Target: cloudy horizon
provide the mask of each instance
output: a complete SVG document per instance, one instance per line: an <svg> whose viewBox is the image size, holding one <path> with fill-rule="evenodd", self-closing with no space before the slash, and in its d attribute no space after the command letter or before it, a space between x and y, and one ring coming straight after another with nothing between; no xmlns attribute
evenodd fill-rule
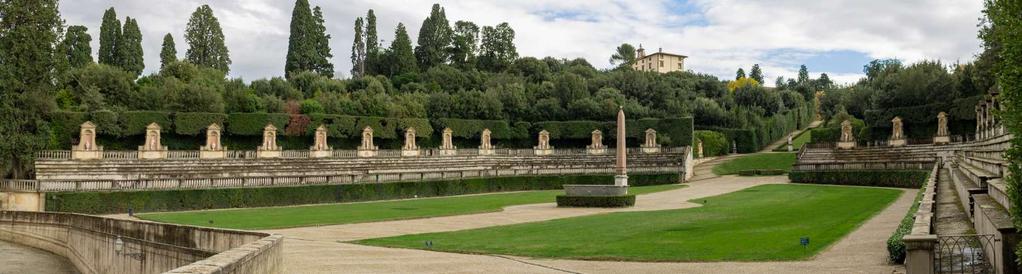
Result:
<svg viewBox="0 0 1022 274"><path fill-rule="evenodd" d="M644 1L584 0L466 1L440 1L451 24L459 20L471 21L481 26L508 22L516 32L516 43L520 56L567 58L584 58L599 69L612 68L608 60L620 43L640 44L649 51L662 50L687 56L686 69L730 79L739 67L748 71L753 64L760 64L770 86L776 77L794 78L800 65L805 63L814 78L825 72L838 83L851 83L862 76L862 66L873 59L896 58L910 63L925 60L940 60L946 63L969 62L982 49L977 33L983 2L964 0L913 1L849 0L808 2L793 0L765 1L738 1L734 0ZM67 25L84 25L89 28L94 57L98 48L99 26L105 9L114 7L120 20L128 16L137 19L142 32L146 75L159 69L159 53L163 36L169 32L175 39L179 58L183 57L187 47L183 35L188 18L197 7L209 3L222 25L232 60L230 77L241 77L247 81L283 75L293 1L245 0L207 2L203 1L80 0L61 2L60 11ZM350 53L355 19L373 8L377 16L379 36L387 47L398 22L405 24L414 42L421 24L435 1L352 0L336 1L309 0L311 5L323 8L337 76L350 76Z"/></svg>

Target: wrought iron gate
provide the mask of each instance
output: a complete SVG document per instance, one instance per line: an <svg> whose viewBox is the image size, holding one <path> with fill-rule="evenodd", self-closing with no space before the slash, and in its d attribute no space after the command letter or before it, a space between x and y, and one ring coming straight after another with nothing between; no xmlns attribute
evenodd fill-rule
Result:
<svg viewBox="0 0 1022 274"><path fill-rule="evenodd" d="M997 251L993 244L999 240L994 238L994 235L938 235L938 242L935 253L934 262L936 273L996 273L993 267L996 263L997 255L992 253Z"/></svg>

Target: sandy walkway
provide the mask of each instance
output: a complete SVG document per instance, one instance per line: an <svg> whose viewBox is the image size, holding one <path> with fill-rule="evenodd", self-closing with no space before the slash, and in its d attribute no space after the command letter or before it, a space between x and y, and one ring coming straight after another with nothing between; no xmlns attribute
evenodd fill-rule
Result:
<svg viewBox="0 0 1022 274"><path fill-rule="evenodd" d="M10 242L0 241L0 274L20 274L25 273L48 274L63 274L78 273L69 260L61 256L39 249Z"/></svg>

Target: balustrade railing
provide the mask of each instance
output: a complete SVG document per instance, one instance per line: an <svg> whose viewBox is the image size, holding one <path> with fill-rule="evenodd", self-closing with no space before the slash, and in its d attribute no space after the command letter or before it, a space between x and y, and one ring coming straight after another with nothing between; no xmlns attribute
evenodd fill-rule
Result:
<svg viewBox="0 0 1022 274"><path fill-rule="evenodd" d="M800 171L818 171L841 170L891 170L902 169L925 170L932 168L935 160L927 161L898 161L894 162L888 161L846 161L802 163L796 163L791 170Z"/></svg>

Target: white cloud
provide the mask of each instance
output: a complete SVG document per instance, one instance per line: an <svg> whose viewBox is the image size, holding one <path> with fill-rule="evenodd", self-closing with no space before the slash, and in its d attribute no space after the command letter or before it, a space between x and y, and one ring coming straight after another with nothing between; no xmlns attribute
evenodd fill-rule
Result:
<svg viewBox="0 0 1022 274"><path fill-rule="evenodd" d="M572 58L581 57L598 67L609 67L607 60L617 45L626 42L690 56L687 65L692 70L730 78L737 68L760 63L767 78L794 76L798 64L817 52L842 50L862 52L872 58L899 58L909 62L925 59L969 61L980 47L976 35L982 2L972 0L910 0L906 1L864 0L803 1L797 0L758 1L716 0L694 0L686 6L668 1L561 0L485 1L441 1L451 22L464 19L485 26L508 21L516 31L516 42L521 56ZM293 1L239 0L209 3L222 23L233 62L231 75L252 79L282 75L290 17ZM62 13L68 24L83 24L89 27L94 50L98 48L98 32L103 10L110 6L117 8L119 17L130 16L137 19L142 29L147 72L159 68L159 52L162 35L169 32L174 35L181 57L187 48L182 38L189 14L205 1L122 1L77 0L62 2ZM404 23L414 38L433 1L357 0L334 1L312 0L310 4L323 6L337 71L349 74L353 21L371 7L376 11L380 36L388 46L398 21ZM851 82L860 76L846 72L829 73L837 82ZM864 64L848 64L854 71Z"/></svg>

